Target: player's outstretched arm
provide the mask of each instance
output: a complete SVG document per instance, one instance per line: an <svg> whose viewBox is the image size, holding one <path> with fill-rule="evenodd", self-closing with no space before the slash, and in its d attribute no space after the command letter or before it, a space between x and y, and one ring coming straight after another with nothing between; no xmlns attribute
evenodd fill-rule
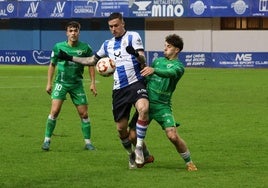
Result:
<svg viewBox="0 0 268 188"><path fill-rule="evenodd" d="M94 54L93 56L89 57L79 57L73 56L72 59L73 62L79 63L84 65L95 66L98 60L95 56Z"/></svg>
<svg viewBox="0 0 268 188"><path fill-rule="evenodd" d="M58 56L58 58L63 60L70 61L71 61L85 65L94 66L96 63L98 59L93 55L94 56L88 57L80 57L72 56L68 54L62 50L60 50Z"/></svg>

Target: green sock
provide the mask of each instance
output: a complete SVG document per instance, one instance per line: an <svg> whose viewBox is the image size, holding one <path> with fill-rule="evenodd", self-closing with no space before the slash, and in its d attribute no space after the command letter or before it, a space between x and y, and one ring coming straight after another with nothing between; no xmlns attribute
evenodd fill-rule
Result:
<svg viewBox="0 0 268 188"><path fill-rule="evenodd" d="M181 153L180 154L183 159L184 159L185 163L187 163L191 161L191 158L189 150L185 151L187 152Z"/></svg>
<svg viewBox="0 0 268 188"><path fill-rule="evenodd" d="M89 119L82 119L81 124L82 132L85 140L86 139L90 139L91 137L91 125L89 121Z"/></svg>
<svg viewBox="0 0 268 188"><path fill-rule="evenodd" d="M48 118L46 124L46 126L45 137L49 137L49 139L52 135L56 125L56 119L52 120L53 119Z"/></svg>

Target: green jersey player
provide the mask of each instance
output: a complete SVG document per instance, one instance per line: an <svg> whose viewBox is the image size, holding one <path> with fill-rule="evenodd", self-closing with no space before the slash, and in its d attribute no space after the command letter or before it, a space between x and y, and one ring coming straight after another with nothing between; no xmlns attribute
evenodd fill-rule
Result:
<svg viewBox="0 0 268 188"><path fill-rule="evenodd" d="M93 150L95 149L90 140L91 136L91 126L88 114L88 102L86 94L83 85L83 81L84 65L78 64L71 61L67 61L56 58L60 50L61 49L73 55L81 57L85 57L92 56L93 53L91 48L88 44L81 42L78 40L80 32L80 23L72 21L66 25L66 29L67 41L56 43L52 51L51 58L51 62L48 69L48 77L46 89L47 93L51 95L52 100L50 113L47 120L46 124L45 137L42 149L48 151L50 147L51 137L55 128L56 124L56 120L60 112L63 103L66 98L67 93L69 93L71 99L76 108L79 115L81 119L81 127L85 142L85 149L89 150ZM95 85L95 70L93 66L89 66L89 72L91 80L90 89L96 97L97 92ZM54 76L55 70L56 72L54 82L52 81Z"/></svg>
<svg viewBox="0 0 268 188"><path fill-rule="evenodd" d="M158 122L165 131L168 138L175 147L177 151L186 163L186 167L188 171L196 171L197 169L191 159L189 151L186 144L177 132L176 126L178 126L175 121L172 113L171 102L172 95L175 89L178 82L184 73L184 66L178 58L178 54L183 48L183 41L181 37L177 35L173 34L167 36L165 41L164 54L165 57L161 57L154 60L151 67L145 67L141 72L143 76L146 76L147 84L147 90L149 98L149 122L153 119Z"/></svg>

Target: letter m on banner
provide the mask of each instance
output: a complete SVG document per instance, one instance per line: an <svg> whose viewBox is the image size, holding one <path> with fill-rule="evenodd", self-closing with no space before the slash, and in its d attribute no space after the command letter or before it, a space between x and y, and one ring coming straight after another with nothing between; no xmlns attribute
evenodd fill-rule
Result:
<svg viewBox="0 0 268 188"><path fill-rule="evenodd" d="M248 54L242 53L244 54L236 54L235 62L236 61L252 61L252 54Z"/></svg>

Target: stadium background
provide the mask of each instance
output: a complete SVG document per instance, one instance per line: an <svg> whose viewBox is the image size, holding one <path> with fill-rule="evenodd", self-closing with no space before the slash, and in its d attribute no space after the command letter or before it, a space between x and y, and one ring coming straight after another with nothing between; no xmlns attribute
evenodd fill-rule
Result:
<svg viewBox="0 0 268 188"><path fill-rule="evenodd" d="M219 0L214 1L210 0L190 0L186 1L176 0L170 1L166 0L140 1L134 0L128 1L124 0L114 1L94 1L90 0L86 1L48 1L44 0L22 1L14 1L6 0L0 2L0 44L0 64L49 64L50 51L55 43L66 39L64 26L67 21L76 20L80 22L82 26L81 36L80 39L90 44L94 50L98 49L104 40L111 37L110 33L107 26L107 21L106 17L112 12L118 11L123 13L126 20L126 28L129 30L134 30L139 32L144 41L148 61L151 62L156 57L162 55L164 37L168 34L175 33L183 37L185 42L185 46L180 58L186 66L193 67L261 67L259 68L268 67L268 56L266 52L268 21L268 4L267 0L228 0L223 2Z"/></svg>

